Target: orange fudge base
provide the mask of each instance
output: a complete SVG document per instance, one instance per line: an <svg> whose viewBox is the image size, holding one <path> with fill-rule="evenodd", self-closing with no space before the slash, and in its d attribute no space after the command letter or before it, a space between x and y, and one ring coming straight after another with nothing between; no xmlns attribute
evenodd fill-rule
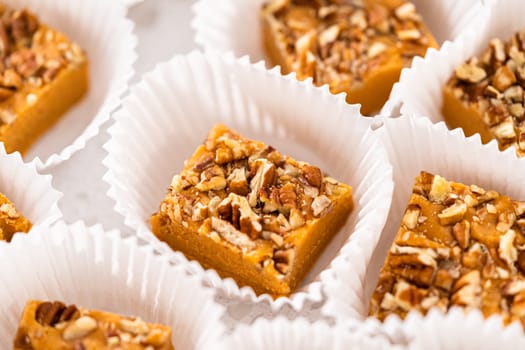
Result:
<svg viewBox="0 0 525 350"><path fill-rule="evenodd" d="M493 137L489 129L483 121L483 117L482 112L477 109L472 105L470 106L460 99L457 98L449 87L445 87L443 97L444 98L443 103L442 111L445 121L450 129L462 128L466 136L471 136L479 132L483 143L487 143L493 139Z"/></svg>
<svg viewBox="0 0 525 350"><path fill-rule="evenodd" d="M256 255L244 255L227 245L215 241L208 236L199 235L176 222L172 222L168 217L158 214L152 216L152 229L156 236L161 240L166 242L172 249L182 251L190 259L198 260L206 268L213 268L224 278L233 277L240 286L251 286L257 294L268 293L276 297L290 295L308 272L332 237L333 233L337 232L344 224L352 208L352 190L348 185L334 202L333 209L330 213L313 223L297 230L293 235L298 239L304 238L303 242L298 242L295 258L289 274L283 279L277 278L275 274L265 269L261 270L258 263L259 259Z"/></svg>
<svg viewBox="0 0 525 350"><path fill-rule="evenodd" d="M6 196L0 193L0 240L10 241L15 233L20 232L28 232L32 226L30 222L25 217L20 214Z"/></svg>

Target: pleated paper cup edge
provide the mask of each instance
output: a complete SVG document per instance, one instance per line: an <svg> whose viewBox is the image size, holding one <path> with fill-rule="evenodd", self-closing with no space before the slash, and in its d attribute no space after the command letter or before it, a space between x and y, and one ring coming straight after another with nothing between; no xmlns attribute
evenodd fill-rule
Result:
<svg viewBox="0 0 525 350"><path fill-rule="evenodd" d="M400 345L392 344L385 335L377 334L370 334L362 331L362 324L346 324L332 325L326 320L320 319L313 321L308 320L302 316L291 320L282 315L280 315L273 319L259 318L249 325L240 325L230 334L222 338L218 345L219 349L229 349L240 346L238 339L255 339L256 343L263 339L270 339L271 344L278 349L288 349L292 339L311 337L321 337L320 341L325 343L322 338L329 337L334 340L333 335L347 338L339 341L335 338L334 345L339 349L346 348L351 345L357 345L345 343L352 338L357 341L362 340L367 340L370 346L372 343L374 349L401 349ZM281 332L286 330L286 335L289 339L283 339L282 344L280 340L283 336ZM266 342L260 343L258 348L269 348L270 344L266 343L266 347L260 346ZM309 338L308 342L311 343L313 339ZM279 329L279 334L274 332Z"/></svg>
<svg viewBox="0 0 525 350"><path fill-rule="evenodd" d="M473 320L483 325L483 327L488 327L489 322L504 323L500 315L494 315L487 319L483 317L480 311L476 309L464 314L464 310L458 307L453 307L446 313L434 308L425 316L414 310L410 312L405 320L394 314L388 316L383 323L374 318L357 313L348 315L340 312L343 308L348 308L347 304L336 299L327 298L327 302L323 307L322 312L324 316L333 318L337 324L347 324L354 328L356 324L364 324L370 335L379 334L390 339L393 344L413 347L417 332L416 325L422 322L426 325L432 325L435 319L445 324L449 323L453 319L461 316L465 320ZM514 160L519 161L513 149L499 150L497 142L493 141L487 144L482 144L478 134L466 137L461 127L450 131L443 120L434 124L429 118L414 118L410 115L404 115L384 122L388 124L400 122L402 118L408 122L435 130L455 138L463 138L465 142L473 147L484 149L489 149L494 153L498 152L510 162ZM520 325L515 321L510 327L502 327L504 336L519 336L525 345L525 335ZM368 309L368 303L363 307ZM391 211L395 205L392 203Z"/></svg>
<svg viewBox="0 0 525 350"><path fill-rule="evenodd" d="M101 129L111 118L112 113L120 107L121 99L124 94L128 91L130 79L135 75L134 64L138 57L136 50L138 45L138 39L134 32L135 24L127 15L127 6L123 3L116 3L112 5L118 7L117 9L122 17L118 19L120 28L124 29L126 36L120 38L122 47L128 54L122 61L122 66L126 67L120 75L115 77L116 85L106 96L103 102L97 112L83 131L75 138L73 142L57 152L50 155L43 159L39 155L28 161L35 164L39 171L49 171L58 165L68 160L75 154L85 148L87 142L99 134ZM92 83L91 89L95 88Z"/></svg>
<svg viewBox="0 0 525 350"><path fill-rule="evenodd" d="M53 179L52 175L47 175L39 173L38 169L34 163L26 163L19 152L11 153L6 152L3 142L0 142L0 161L9 163L11 165L14 163L17 168L24 173L34 181L34 183L39 183L40 187L46 191L46 198L49 202L49 208L45 216L36 220L39 225L50 226L63 218L63 214L59 207L58 203L63 196L62 192L55 189L52 184ZM26 208L22 208L16 205L17 200L8 196L8 198L14 202L18 210L25 216L24 213L28 211ZM35 202L42 199L42 197L34 198ZM30 221L34 221L35 219L29 217ZM32 233L33 228L30 229L29 233Z"/></svg>
<svg viewBox="0 0 525 350"><path fill-rule="evenodd" d="M164 265L170 271L195 285L200 285L199 293L207 299L207 315L214 317L207 326L205 330L214 329L214 333L205 343L216 342L226 331L226 327L221 319L226 313L226 307L215 300L216 292L211 288L204 286L202 277L195 275L188 275L185 267L171 264L168 257L157 254L152 246L141 244L140 239L135 236L124 237L119 229L106 230L101 224L87 225L82 219L71 224L60 221L56 222L52 225L36 225L34 233L27 235L15 235L11 243L0 242L0 251L20 249L26 246L41 246L43 241L48 241L52 247L59 247L63 242L70 240L75 243L75 253L93 252L92 258L96 259L95 248L108 243L113 247L123 246L126 251L136 253L128 255L127 260L139 256L153 260L156 265ZM202 339L195 339L201 341L196 344L196 348L202 348ZM82 242L88 240L93 246L82 245ZM44 233L50 233L48 237ZM106 259L111 260L106 255ZM212 311L208 308L212 306ZM174 327L177 325L169 325Z"/></svg>
<svg viewBox="0 0 525 350"><path fill-rule="evenodd" d="M154 245L159 252L170 255L172 261L187 265L188 261L181 252L174 252L164 243L152 238L151 230L145 228L143 220L127 210L126 206L119 198L119 181L112 167L115 161L112 154L118 149L118 142L111 137L103 147L109 153L102 161L107 170L102 180L109 184L108 196L116 201L115 210L124 217L126 226L131 227L143 241ZM216 287L226 283L226 293L231 297L236 296L244 300L249 300L255 303L265 301L270 304L272 311L276 312L286 305L290 306L295 310L300 311L306 301L318 302L323 300L322 287L321 281L314 281L307 286L305 291L296 292L290 297L281 297L275 300L267 294L257 296L251 287L239 287L233 280L220 278L214 270L212 274L208 273L210 284ZM268 75L295 81L295 73L282 76L277 68L267 70L262 62L252 64L247 56L237 58L231 53L210 52L202 53L195 50L186 55L175 55L172 59L158 64L154 70L144 75L139 83L131 87L131 96L134 90L141 86L151 76L155 76L177 59L182 57L190 58L194 55L213 55L215 58L229 62L235 62L240 65L249 66ZM329 92L328 86L316 87L307 81L297 83L305 85L307 89L318 90L324 95L329 95L360 116L356 105L347 105L343 94L334 95ZM200 274L210 272L200 267L196 268L190 261L189 265L191 272ZM114 123L108 131L111 136L119 132L118 123ZM123 111L121 110L115 113L114 118L123 117ZM384 160L388 160L385 154ZM370 137L374 137L372 132Z"/></svg>

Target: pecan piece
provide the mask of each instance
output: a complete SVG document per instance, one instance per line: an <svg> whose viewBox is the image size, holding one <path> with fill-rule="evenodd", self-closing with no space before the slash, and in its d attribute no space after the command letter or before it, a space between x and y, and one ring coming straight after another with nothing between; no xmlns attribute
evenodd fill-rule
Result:
<svg viewBox="0 0 525 350"><path fill-rule="evenodd" d="M35 315L35 320L39 323L44 326L50 326L52 327L61 320L62 313L66 310L66 306L61 302L56 301L54 302L44 302L39 305L36 310ZM71 310L67 312L72 315Z"/></svg>
<svg viewBox="0 0 525 350"><path fill-rule="evenodd" d="M482 68L472 63L465 63L457 67L455 71L456 77L460 80L472 83L478 83L487 77L486 71Z"/></svg>
<svg viewBox="0 0 525 350"><path fill-rule="evenodd" d="M249 185L246 177L246 173L245 168L237 168L232 171L227 180L228 182L229 190L232 192L242 196L247 195L250 191Z"/></svg>
<svg viewBox="0 0 525 350"><path fill-rule="evenodd" d="M288 209L295 208L296 206L297 196L295 191L295 187L292 183L288 183L282 187L279 191L279 197L280 201L283 206L284 207Z"/></svg>
<svg viewBox="0 0 525 350"><path fill-rule="evenodd" d="M447 225L454 224L462 220L467 210L467 204L460 202L462 203L456 203L451 206L446 208L440 213L438 215L441 225Z"/></svg>
<svg viewBox="0 0 525 350"><path fill-rule="evenodd" d="M493 84L498 90L502 92L504 91L511 86L516 82L516 77L512 71L506 66L505 65L500 67L496 70L496 71L493 78Z"/></svg>
<svg viewBox="0 0 525 350"><path fill-rule="evenodd" d="M295 251L293 248L275 250L273 258L275 267L277 271L284 275L285 275L289 272L295 256Z"/></svg>
<svg viewBox="0 0 525 350"><path fill-rule="evenodd" d="M307 165L304 165L302 169L305 177L307 181L310 185L319 189L321 187L322 181L322 175L321 170L317 167L306 164Z"/></svg>
<svg viewBox="0 0 525 350"><path fill-rule="evenodd" d="M461 220L463 221L457 223L454 225L452 230L454 237L458 242L459 246L463 249L464 249L468 248L469 244L470 236L470 225L469 221L465 220Z"/></svg>
<svg viewBox="0 0 525 350"><path fill-rule="evenodd" d="M39 23L36 17L26 10L16 11L13 16L11 22L11 29L14 40L27 40L26 46L29 42L34 33L36 32L39 26Z"/></svg>

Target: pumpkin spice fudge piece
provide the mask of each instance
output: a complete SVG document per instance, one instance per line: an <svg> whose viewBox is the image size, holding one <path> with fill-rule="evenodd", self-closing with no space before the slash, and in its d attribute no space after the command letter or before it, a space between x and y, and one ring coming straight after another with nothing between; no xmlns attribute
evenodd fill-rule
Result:
<svg viewBox="0 0 525 350"><path fill-rule="evenodd" d="M445 120L451 128L461 127L467 136L479 133L484 143L496 139L501 150L514 146L518 156L525 156L525 113L524 102L525 74L525 30L514 34L508 42L497 39L491 40L485 52L479 57L472 57L455 69L453 74L444 88L444 100L442 109Z"/></svg>
<svg viewBox="0 0 525 350"><path fill-rule="evenodd" d="M404 318L413 309L425 314L430 308L435 307L445 311L452 307L460 307L466 310L479 309L485 317L500 315L506 324L518 320L525 326L525 202L516 201L495 191L483 189L475 185L466 185L448 181L437 175L421 172L416 181L398 232L382 270L370 303L369 314L382 320L392 313Z"/></svg>
<svg viewBox="0 0 525 350"><path fill-rule="evenodd" d="M232 277L240 286L251 286L257 294L268 293L275 296L287 296L296 288L331 238L344 224L353 206L351 187L324 175L319 168L283 155L270 146L240 136L223 125L215 125L206 140L186 163L182 172L174 177L159 212L152 216L153 231L159 239L168 243L172 249L181 251L190 258L198 260L204 267L216 269L222 277Z"/></svg>
<svg viewBox="0 0 525 350"><path fill-rule="evenodd" d="M271 63L281 66L283 73L295 72L300 80L311 77L316 85L329 84L332 93L346 92L348 103L362 103L362 114L369 114L379 111L388 98L393 84L398 81L402 68L410 65L414 56L424 56L428 47L437 47L437 43L422 21L413 4L402 0L371 0L351 1L329 0L272 0L265 3L261 10L263 38L267 56Z"/></svg>
<svg viewBox="0 0 525 350"><path fill-rule="evenodd" d="M20 232L28 232L32 226L28 219L25 218L15 207L6 196L0 193L0 240L10 241L15 233Z"/></svg>
<svg viewBox="0 0 525 350"><path fill-rule="evenodd" d="M88 61L83 51L63 34L39 22L37 17L27 10L13 10L0 4L0 141L4 142L8 152L18 151L25 152L36 139L50 127L87 92L88 85Z"/></svg>
<svg viewBox="0 0 525 350"><path fill-rule="evenodd" d="M126 350L173 350L174 348L171 342L171 328L162 325L147 323L138 318L126 317L107 312L86 309L72 305L67 306L61 302L28 301L23 311L14 343L13 350L47 350L51 349L74 350L82 349L87 350L119 349Z"/></svg>

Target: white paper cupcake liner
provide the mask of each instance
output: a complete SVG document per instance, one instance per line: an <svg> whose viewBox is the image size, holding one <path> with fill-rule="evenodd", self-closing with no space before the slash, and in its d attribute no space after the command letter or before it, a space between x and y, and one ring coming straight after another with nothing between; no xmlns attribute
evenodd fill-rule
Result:
<svg viewBox="0 0 525 350"><path fill-rule="evenodd" d="M182 268L170 265L167 258L155 254L150 246L140 246L135 238L122 239L116 231L106 232L99 226L87 227L81 222L68 227L60 223L51 228L37 227L31 236L17 235L10 245L0 243L0 259L3 267L0 273L3 287L0 292L4 307L0 309L0 344L2 349L10 348L16 332L18 321L25 303L30 299L45 300L58 300L88 308L141 317L144 321L165 324L172 328L172 341L176 349L200 349L204 343L208 343L222 334L224 328L220 321L225 308L215 302L213 290L203 287L202 280L195 276L188 276Z"/></svg>
<svg viewBox="0 0 525 350"><path fill-rule="evenodd" d="M223 337L218 344L210 344L209 348L220 349L241 349L264 350L268 349L281 350L327 349L340 350L338 349L355 350L403 349L402 347L390 344L386 339L376 336L365 335L357 329L352 329L342 326L331 326L322 321L311 323L304 319L298 319L291 321L281 317L271 320L258 319L253 325L241 325L232 334Z"/></svg>
<svg viewBox="0 0 525 350"><path fill-rule="evenodd" d="M38 173L34 164L24 163L19 153L7 154L6 153L3 143L0 143L0 192L4 194L15 206L21 214L27 218L34 225L40 225L47 226L52 224L62 218L62 213L58 206L58 202L63 194L56 190L52 186L52 179L51 175L42 175Z"/></svg>
<svg viewBox="0 0 525 350"><path fill-rule="evenodd" d="M481 350L504 349L520 349L525 347L525 338L522 327L518 322L504 328L500 318L494 317L484 321L481 312L475 311L465 315L461 309L453 309L446 316L441 313L434 311L424 318L420 315L414 313L409 316L403 326L403 330L410 339L410 350L422 349L429 350L464 350L477 349Z"/></svg>
<svg viewBox="0 0 525 350"><path fill-rule="evenodd" d="M41 22L48 24L64 33L86 51L89 61L90 84L88 93L74 108L70 110L32 146L25 157L26 161L33 159L40 169L48 169L70 158L74 153L83 148L88 140L97 135L102 124L108 120L111 113L120 105L120 97L127 89L127 83L134 73L133 64L136 58L135 48L137 41L133 33L133 23L126 18L127 7L120 1L94 0L6 0L2 2L13 8L27 8L38 16Z"/></svg>
<svg viewBox="0 0 525 350"><path fill-rule="evenodd" d="M322 311L325 315L335 318L337 323L346 322L351 318L359 320L367 317L369 301L375 287L379 273L396 234L411 193L415 177L423 170L443 176L448 180L469 184L475 184L487 189L492 189L518 200L525 199L525 163L519 161L512 149L500 152L495 141L483 146L478 135L466 139L460 128L450 132L444 123L432 124L427 118L413 118L405 116L398 118L385 120L383 127L376 131L387 149L393 168L395 189L388 219L363 281L363 292L355 296L349 296L345 287L355 283L352 277L339 276L338 284L329 284L330 288L326 289L327 299ZM417 321L403 322L396 317L390 317L383 325L374 319L367 319L369 334L387 334L396 342L402 343L413 338L420 330ZM466 323L455 321L457 314L446 315L442 324L448 327L457 327L456 333L460 334L464 327L466 332L471 332L475 330ZM463 319L480 323L484 322L479 312L467 315ZM440 336L446 337L445 329L435 326L436 342L442 341ZM434 318L428 318L424 327L432 328ZM356 298L360 305L359 312L355 313Z"/></svg>
<svg viewBox="0 0 525 350"><path fill-rule="evenodd" d="M485 10L477 20L477 24L473 26L453 42L444 44L439 51L430 50L424 59L415 59L411 68L403 70L399 82L394 85L390 99L391 111L400 106L401 114L429 117L434 122L444 120L441 110L443 101L443 88L457 67L472 56L478 56L484 52L492 38L499 38L505 41L509 40L516 31L524 29L522 14L525 9L524 1L516 0L501 1L497 0L485 0ZM390 111L385 110L385 115Z"/></svg>
<svg viewBox="0 0 525 350"><path fill-rule="evenodd" d="M322 297L320 288L323 277L317 278L321 271L337 271L337 261L351 252L353 245L370 244L375 246L389 208L392 190L391 169L384 150L368 127L371 120L360 117L356 107L346 104L342 95L333 96L326 88L316 88L309 82L297 83L293 75L282 77L276 69L268 71L260 64L253 67L246 58L237 61L232 55L204 54L194 52L186 56L177 56L146 76L123 101L123 109L115 114L116 123L108 130L112 138L105 146L109 153L104 163L109 169L104 178L110 185L109 195L117 201L116 210L124 216L127 225L137 230L139 236L177 263L186 265L191 274L205 275L209 284L221 290L227 297L251 301L267 300L275 311L286 303L299 311L305 300L320 301ZM256 296L250 287L241 288L231 279L222 279L212 270L204 272L197 262L189 264L182 254L173 252L165 243L161 243L150 231L149 218L158 208L165 195L172 177L182 169L183 163L202 141L214 124L222 122L245 136L263 141L274 146L283 153L319 166L333 177L353 186L355 207L346 225L329 245L307 278L302 289L288 298L280 298L274 301L269 295ZM339 251L340 258L329 264ZM370 255L352 257L366 260Z"/></svg>

